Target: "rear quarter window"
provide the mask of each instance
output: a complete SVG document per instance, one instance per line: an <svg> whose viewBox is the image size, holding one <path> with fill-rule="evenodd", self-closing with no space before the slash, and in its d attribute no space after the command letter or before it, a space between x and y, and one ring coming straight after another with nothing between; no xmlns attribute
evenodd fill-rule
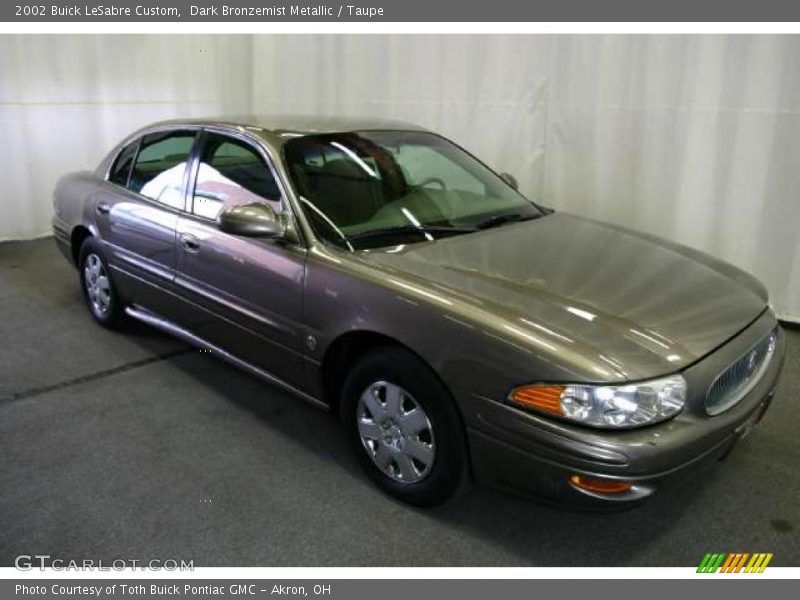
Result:
<svg viewBox="0 0 800 600"><path fill-rule="evenodd" d="M174 208L183 209L181 188L185 171L195 138L195 131L171 131L170 132L149 134L143 138L129 180L129 189L151 199Z"/></svg>
<svg viewBox="0 0 800 600"><path fill-rule="evenodd" d="M108 181L124 187L127 187L131 169L139 143L138 139L123 148L117 156L109 173Z"/></svg>

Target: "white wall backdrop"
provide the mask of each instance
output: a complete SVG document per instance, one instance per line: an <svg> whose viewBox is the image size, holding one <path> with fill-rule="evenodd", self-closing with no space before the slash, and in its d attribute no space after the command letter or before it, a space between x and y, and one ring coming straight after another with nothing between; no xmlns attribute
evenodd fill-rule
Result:
<svg viewBox="0 0 800 600"><path fill-rule="evenodd" d="M782 317L800 321L800 36L392 36L259 37L254 39L254 106L264 112L297 111L384 115L410 120L445 133L496 167L516 174L524 191L550 206L645 230L705 250L752 272L768 285L773 303Z"/></svg>
<svg viewBox="0 0 800 600"><path fill-rule="evenodd" d="M57 177L69 171L94 168L109 149L135 128L152 121L179 115L196 115L244 111L251 102L251 43L244 37L188 36L1 36L0 40L0 180L3 184L0 200L0 240L41 236L50 232L51 196Z"/></svg>
<svg viewBox="0 0 800 600"><path fill-rule="evenodd" d="M767 284L775 308L780 316L800 322L800 36L760 36L554 37L549 93L545 176L542 189L546 200L561 208L645 230L709 252L751 272Z"/></svg>
<svg viewBox="0 0 800 600"><path fill-rule="evenodd" d="M551 38L544 36L452 36L263 36L254 38L254 106L259 112L272 113L291 112L381 116L408 120L433 129L453 139L493 165L514 172L524 190L540 192L543 176Z"/></svg>
<svg viewBox="0 0 800 600"><path fill-rule="evenodd" d="M4 133L0 177L5 183L0 239L30 237L48 233L51 189L59 173L96 164L109 147L135 126L170 116L248 112L368 114L410 120L445 133L500 170L513 172L526 193L553 207L639 228L705 250L753 272L768 285L774 305L782 317L800 321L800 40L794 36L234 36L0 37L0 128Z"/></svg>

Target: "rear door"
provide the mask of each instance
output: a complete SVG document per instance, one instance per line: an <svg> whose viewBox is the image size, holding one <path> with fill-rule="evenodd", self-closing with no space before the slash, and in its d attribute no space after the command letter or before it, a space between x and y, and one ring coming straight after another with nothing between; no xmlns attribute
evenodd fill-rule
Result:
<svg viewBox="0 0 800 600"><path fill-rule="evenodd" d="M175 317L175 305L167 293L172 289L177 259L175 241L178 217L183 207L189 160L197 135L197 131L181 129L150 133L123 148L109 171L109 175L96 196L94 207L97 223L116 285L126 300L139 304L166 317Z"/></svg>
<svg viewBox="0 0 800 600"><path fill-rule="evenodd" d="M281 240L242 237L222 232L218 227L217 218L221 210L243 203L262 202L278 213L290 210L275 171L266 154L255 141L243 136L209 131L201 135L196 163L193 167L186 211L179 217L177 227L177 261L176 284L195 308L184 316L184 325L202 338L298 387L303 388L303 365L301 339L302 301L306 254L305 245Z"/></svg>

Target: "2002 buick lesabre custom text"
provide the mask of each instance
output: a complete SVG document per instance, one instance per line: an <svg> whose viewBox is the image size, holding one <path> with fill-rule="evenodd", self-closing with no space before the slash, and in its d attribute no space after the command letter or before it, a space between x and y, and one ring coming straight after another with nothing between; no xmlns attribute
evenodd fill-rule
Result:
<svg viewBox="0 0 800 600"><path fill-rule="evenodd" d="M131 317L181 337L313 403L339 412L351 443L369 477L386 492L415 505L442 504L470 479L578 505L629 506L651 495L667 481L694 466L723 456L761 417L770 402L783 359L784 339L761 284L739 269L669 241L538 206L520 194L511 175L497 175L471 155L439 135L404 123L336 119L250 118L170 121L152 125L128 137L92 172L71 173L60 180L54 194L56 241L76 267L92 317L106 327Z"/></svg>
<svg viewBox="0 0 800 600"><path fill-rule="evenodd" d="M160 17L180 17L180 13L176 7L147 6L136 5L133 9L125 6L107 5L50 5L49 14L46 5L16 5L16 16L42 16L69 17L129 17L133 16Z"/></svg>

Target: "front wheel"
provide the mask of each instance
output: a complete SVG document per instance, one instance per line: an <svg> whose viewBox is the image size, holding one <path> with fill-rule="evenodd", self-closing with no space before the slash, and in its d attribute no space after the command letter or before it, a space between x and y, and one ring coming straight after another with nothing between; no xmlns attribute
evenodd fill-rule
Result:
<svg viewBox="0 0 800 600"><path fill-rule="evenodd" d="M448 391L431 370L413 354L400 349L386 348L369 355L358 362L347 378L343 389L342 412L348 437L362 467L371 480L387 493L412 505L428 507L443 504L456 493L466 475L467 456L460 416Z"/></svg>
<svg viewBox="0 0 800 600"><path fill-rule="evenodd" d="M91 314L96 321L105 327L112 328L119 326L124 317L124 309L112 281L108 265L103 255L100 244L93 238L89 237L82 244L79 256L79 268L82 291Z"/></svg>

